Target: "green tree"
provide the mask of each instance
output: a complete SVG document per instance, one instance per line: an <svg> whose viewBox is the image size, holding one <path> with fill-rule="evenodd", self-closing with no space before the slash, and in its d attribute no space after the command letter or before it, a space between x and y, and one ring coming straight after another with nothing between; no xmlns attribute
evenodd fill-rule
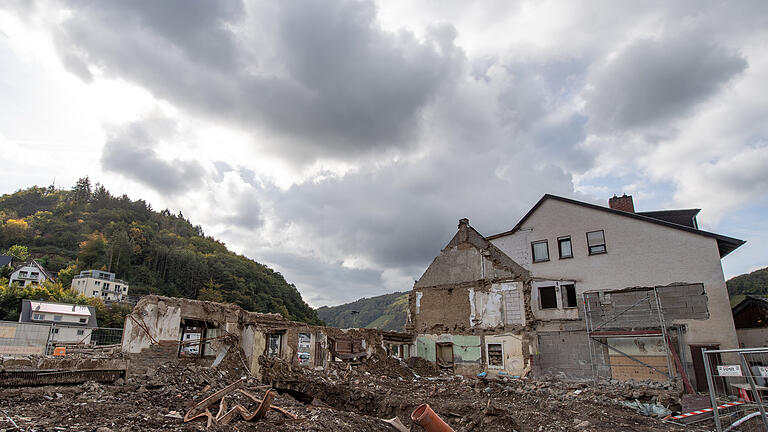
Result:
<svg viewBox="0 0 768 432"><path fill-rule="evenodd" d="M21 261L26 261L30 256L28 249L26 246L16 244L7 249L6 254L12 256Z"/></svg>
<svg viewBox="0 0 768 432"><path fill-rule="evenodd" d="M72 264L60 270L57 275L57 279L60 284L64 287L70 287L73 279L78 273L77 268L74 264Z"/></svg>

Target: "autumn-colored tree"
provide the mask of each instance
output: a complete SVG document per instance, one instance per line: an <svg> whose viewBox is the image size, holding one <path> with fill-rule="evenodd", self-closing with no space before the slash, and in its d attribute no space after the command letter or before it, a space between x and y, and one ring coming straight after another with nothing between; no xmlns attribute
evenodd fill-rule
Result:
<svg viewBox="0 0 768 432"><path fill-rule="evenodd" d="M79 267L84 269L99 268L105 264L108 259L106 255L107 249L107 244L106 237L99 232L93 232L88 236L86 240L80 243L80 250L77 259L78 259Z"/></svg>

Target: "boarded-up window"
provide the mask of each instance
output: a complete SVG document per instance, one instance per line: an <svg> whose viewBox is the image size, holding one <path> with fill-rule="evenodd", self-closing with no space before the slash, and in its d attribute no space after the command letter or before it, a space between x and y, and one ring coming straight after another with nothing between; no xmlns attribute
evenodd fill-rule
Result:
<svg viewBox="0 0 768 432"><path fill-rule="evenodd" d="M554 286L548 286L539 288L539 293L541 309L550 309L557 308L556 287Z"/></svg>
<svg viewBox="0 0 768 432"><path fill-rule="evenodd" d="M522 324L523 319L521 302L520 297L520 292L518 288L514 286L512 286L503 294L504 304L505 324Z"/></svg>
<svg viewBox="0 0 768 432"><path fill-rule="evenodd" d="M362 339L342 338L337 338L335 342L335 350L340 354L348 354L359 353L363 351L362 344Z"/></svg>
<svg viewBox="0 0 768 432"><path fill-rule="evenodd" d="M488 366L503 367L503 353L502 344L493 343L491 344L487 344Z"/></svg>

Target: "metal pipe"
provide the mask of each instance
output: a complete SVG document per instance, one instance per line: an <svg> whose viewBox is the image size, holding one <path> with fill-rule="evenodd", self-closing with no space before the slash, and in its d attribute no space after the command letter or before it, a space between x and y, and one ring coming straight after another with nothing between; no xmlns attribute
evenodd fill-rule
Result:
<svg viewBox="0 0 768 432"><path fill-rule="evenodd" d="M711 368L709 364L709 358L707 355L710 351L703 349L701 351L704 363L706 378L707 376L707 382L710 395L710 400L714 419L717 432L722 432L722 426L720 420L719 414L718 407L715 395L715 388L711 372Z"/></svg>

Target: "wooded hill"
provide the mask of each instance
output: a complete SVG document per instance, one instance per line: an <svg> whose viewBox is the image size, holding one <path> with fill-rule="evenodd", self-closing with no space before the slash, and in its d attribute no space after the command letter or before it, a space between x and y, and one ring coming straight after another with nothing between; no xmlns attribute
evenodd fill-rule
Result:
<svg viewBox="0 0 768 432"><path fill-rule="evenodd" d="M280 313L288 319L320 324L316 312L305 303L294 285L287 283L281 274L260 263L229 251L222 242L205 235L202 228L191 223L181 213L173 214L168 209L157 212L143 200L132 200L127 196L114 197L103 185L92 186L88 178L83 178L70 190L35 187L0 196L0 251L17 244L27 246L31 255L50 271L58 275L62 285L68 288L72 278L84 269L100 269L110 271L130 284L130 295L150 293L194 299L231 302L251 311Z"/></svg>
<svg viewBox="0 0 768 432"><path fill-rule="evenodd" d="M331 326L342 328L375 328L393 331L403 331L406 320L408 303L408 293L403 291L374 297L361 299L354 302L332 307L322 307L317 310L319 318Z"/></svg>
<svg viewBox="0 0 768 432"><path fill-rule="evenodd" d="M768 296L768 267L766 267L747 274L743 274L730 279L726 282L729 295L731 299L731 305L733 306L739 302L748 295Z"/></svg>

